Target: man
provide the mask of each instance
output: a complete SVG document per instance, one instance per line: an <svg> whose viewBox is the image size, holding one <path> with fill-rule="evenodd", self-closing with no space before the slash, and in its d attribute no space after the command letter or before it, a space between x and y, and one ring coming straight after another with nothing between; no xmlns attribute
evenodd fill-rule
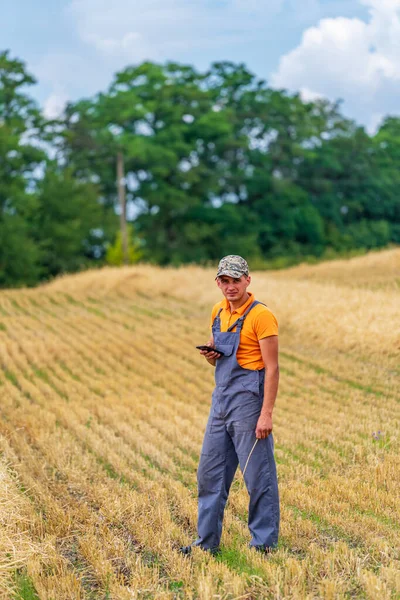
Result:
<svg viewBox="0 0 400 600"><path fill-rule="evenodd" d="M277 545L279 529L279 501L272 429L272 415L278 388L279 377L278 354L278 326L275 316L266 306L255 300L254 295L246 290L251 281L247 262L240 256L230 255L221 259L216 278L217 284L225 298L213 308L211 322L212 334L207 345L213 349L199 351L210 364L216 367L215 376L216 385L212 398L212 404L205 434L197 476L198 482L198 539L191 545L180 548L182 554L190 554L192 546L197 546L213 554L218 553L222 529L223 515L231 484L239 463L244 476L249 498L248 526L252 537L250 546L261 552L268 552Z"/></svg>

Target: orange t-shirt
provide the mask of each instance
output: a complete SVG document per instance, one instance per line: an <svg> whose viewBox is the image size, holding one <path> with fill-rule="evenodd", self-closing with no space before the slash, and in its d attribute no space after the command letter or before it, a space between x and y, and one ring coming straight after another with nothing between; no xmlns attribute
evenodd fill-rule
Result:
<svg viewBox="0 0 400 600"><path fill-rule="evenodd" d="M264 368L264 364L260 349L259 340L271 336L278 335L278 324L275 316L264 304L258 304L249 312L244 321L240 336L240 341L237 353L237 360L241 367L253 370L258 370ZM221 332L225 331L242 316L247 309L255 300L254 295L249 291L250 296L245 304L231 312L228 300L225 298L214 306L212 311L210 328L221 307L223 309L220 314L221 326ZM232 331L237 331L235 327Z"/></svg>

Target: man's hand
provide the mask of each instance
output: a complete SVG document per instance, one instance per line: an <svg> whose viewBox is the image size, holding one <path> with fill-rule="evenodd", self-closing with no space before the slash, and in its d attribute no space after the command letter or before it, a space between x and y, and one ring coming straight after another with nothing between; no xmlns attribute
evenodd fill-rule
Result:
<svg viewBox="0 0 400 600"><path fill-rule="evenodd" d="M220 358L221 354L217 352L214 351L214 343L213 339L208 342L205 345L210 347L210 351L208 351L200 350L200 354L204 356L209 363L213 366L215 366L216 359Z"/></svg>
<svg viewBox="0 0 400 600"><path fill-rule="evenodd" d="M272 419L272 415L267 415L261 414L258 420L255 432L257 439L263 439L267 437L271 433L273 428Z"/></svg>

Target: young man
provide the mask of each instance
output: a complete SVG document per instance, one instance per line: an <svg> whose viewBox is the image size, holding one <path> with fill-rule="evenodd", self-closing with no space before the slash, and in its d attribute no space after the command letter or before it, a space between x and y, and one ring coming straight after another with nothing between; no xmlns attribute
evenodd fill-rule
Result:
<svg viewBox="0 0 400 600"><path fill-rule="evenodd" d="M254 295L246 290L251 281L247 262L240 256L230 255L221 259L216 278L217 284L225 298L213 308L211 322L212 335L206 345L213 349L200 352L210 364L216 367L215 376L216 385L212 398L212 404L205 434L197 476L198 480L198 539L191 545L180 548L183 554L190 554L192 546L197 546L214 554L219 551L224 510L233 478L239 463L243 474L250 499L249 504L248 525L252 537L250 546L261 552L268 552L277 544L279 529L279 501L272 429L272 414L277 393L279 378L278 353L278 326L275 316L266 306L255 300Z"/></svg>

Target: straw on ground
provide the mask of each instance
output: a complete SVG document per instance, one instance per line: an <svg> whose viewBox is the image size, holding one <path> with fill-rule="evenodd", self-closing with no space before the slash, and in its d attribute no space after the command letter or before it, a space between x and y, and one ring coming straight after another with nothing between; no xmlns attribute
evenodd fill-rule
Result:
<svg viewBox="0 0 400 600"><path fill-rule="evenodd" d="M279 319L281 384L275 412L274 429L281 497L282 525L279 549L267 559L248 550L247 497L239 472L234 482L226 511L222 555L214 559L197 550L189 561L178 554L178 547L191 541L196 535L196 469L210 401L213 372L193 347L206 340L210 306L219 299L213 271L192 267L173 270L142 266L100 270L62 278L38 289L0 292L0 479L0 592L3 598L77 599L188 598L289 598L380 598L400 598L400 473L399 292L392 266L400 257L399 250L379 254L380 267L365 277L365 266L377 263L366 257L339 266L329 264L276 273L256 273L251 290L274 311Z"/></svg>

